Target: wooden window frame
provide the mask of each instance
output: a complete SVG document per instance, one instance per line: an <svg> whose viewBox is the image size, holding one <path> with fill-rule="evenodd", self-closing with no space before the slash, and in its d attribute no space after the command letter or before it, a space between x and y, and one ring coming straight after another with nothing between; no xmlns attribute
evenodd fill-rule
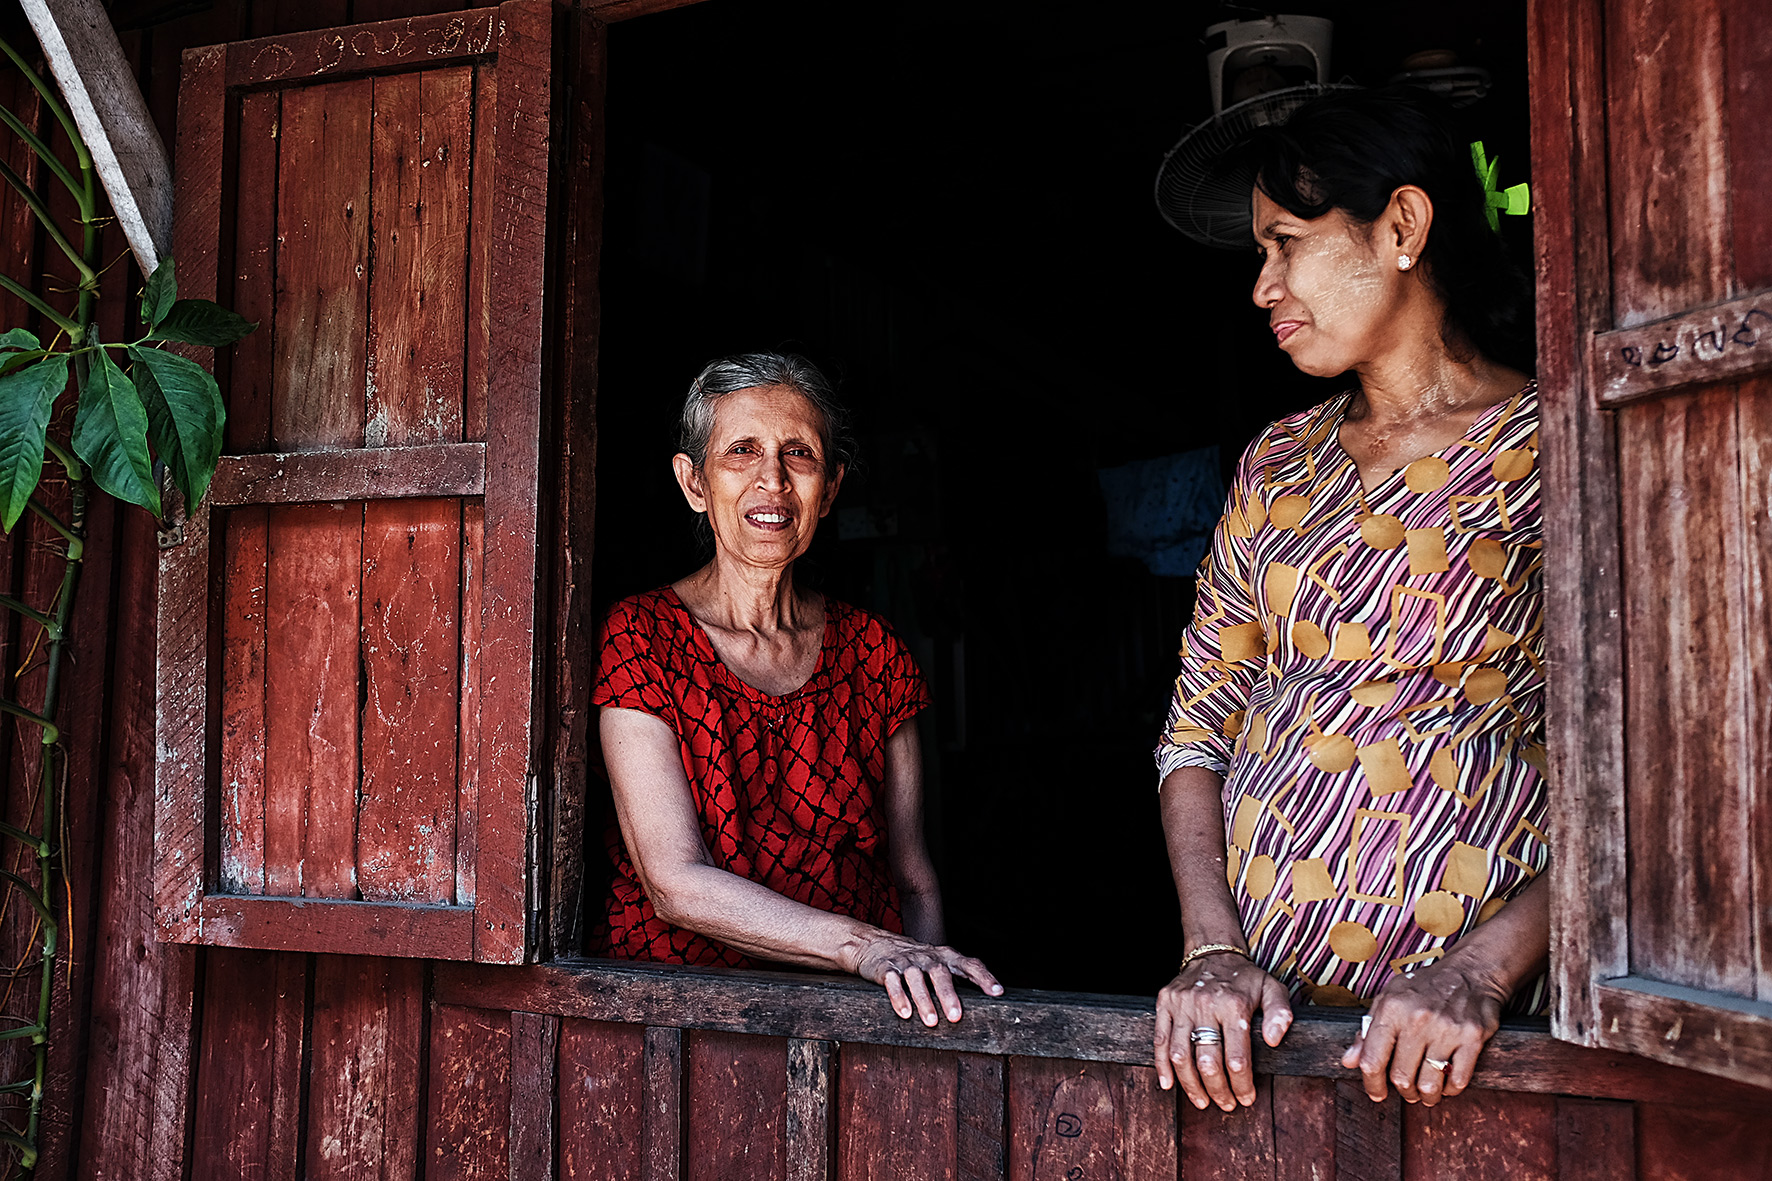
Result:
<svg viewBox="0 0 1772 1181"><path fill-rule="evenodd" d="M159 576L155 910L161 940L279 950L521 962L533 948L530 896L534 863L537 672L537 609L545 218L536 209L548 192L554 9L544 0L512 0L490 8L230 43L186 52L177 148L180 197L173 235L183 294L215 299L223 231L224 149L231 105L252 88L482 61L496 54L500 64L495 163L488 193L515 229L488 235L488 290L507 294L486 307L487 442L380 448L347 453L223 456L208 499L162 532ZM445 905L233 894L220 892L216 823L218 700L214 680L221 654L212 619L218 537L210 529L212 510L231 506L389 499L414 496L484 497L485 542L482 568L478 792L473 903Z"/></svg>
<svg viewBox="0 0 1772 1181"><path fill-rule="evenodd" d="M1772 370L1772 351L1720 353L1704 361L1689 347L1676 363L1655 349L1760 308L1772 313L1772 292L1762 292L1640 326L1615 327L1611 226L1600 212L1609 209L1605 36L1602 0L1533 0L1529 36L1539 319L1538 355L1543 404L1549 747L1552 758L1552 1032L1573 1043L1628 1052L1707 1072L1772 1086L1772 1004L1647 978L1632 972L1629 845L1627 837L1626 678L1655 672L1626 667L1623 552L1617 407L1645 399ZM1756 774L1745 754L1742 773Z"/></svg>

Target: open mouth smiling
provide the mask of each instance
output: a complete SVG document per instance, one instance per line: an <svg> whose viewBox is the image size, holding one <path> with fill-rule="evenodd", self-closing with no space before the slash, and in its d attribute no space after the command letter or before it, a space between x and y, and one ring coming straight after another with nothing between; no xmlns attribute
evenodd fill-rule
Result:
<svg viewBox="0 0 1772 1181"><path fill-rule="evenodd" d="M755 527L772 532L785 529L792 523L793 515L788 509L775 506L764 506L749 510L744 515L744 519Z"/></svg>

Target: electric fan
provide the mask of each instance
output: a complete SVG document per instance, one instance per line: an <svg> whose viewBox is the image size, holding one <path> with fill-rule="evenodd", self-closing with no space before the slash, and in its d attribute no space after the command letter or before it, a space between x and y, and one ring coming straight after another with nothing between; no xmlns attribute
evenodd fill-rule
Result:
<svg viewBox="0 0 1772 1181"><path fill-rule="evenodd" d="M1255 178L1253 167L1227 167L1225 158L1246 141L1253 130L1285 122L1299 106L1321 95L1353 86L1306 84L1266 92L1232 105L1187 132L1165 158L1156 181L1155 200L1165 220L1177 230L1200 243L1223 248L1253 248L1251 233L1251 196Z"/></svg>

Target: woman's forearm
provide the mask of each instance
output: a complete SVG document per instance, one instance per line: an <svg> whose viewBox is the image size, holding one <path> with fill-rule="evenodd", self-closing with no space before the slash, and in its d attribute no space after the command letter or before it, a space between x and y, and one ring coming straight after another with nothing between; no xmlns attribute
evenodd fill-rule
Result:
<svg viewBox="0 0 1772 1181"><path fill-rule="evenodd" d="M1504 1001L1547 969L1549 956L1549 872L1542 872L1496 914L1459 940L1448 952L1444 962L1476 972L1489 979L1499 1000Z"/></svg>
<svg viewBox="0 0 1772 1181"><path fill-rule="evenodd" d="M900 883L900 910L905 934L921 942L936 945L946 943L944 916L939 889L932 886L924 890L910 888Z"/></svg>
<svg viewBox="0 0 1772 1181"><path fill-rule="evenodd" d="M658 915L672 925L688 929L760 959L854 973L861 947L884 931L869 924L794 901L758 883L711 865L693 864L674 867L667 878L646 881L644 885Z"/></svg>
<svg viewBox="0 0 1772 1181"><path fill-rule="evenodd" d="M1223 942L1242 947L1245 941L1240 918L1227 879L1222 777L1206 768L1186 767L1172 772L1163 782L1160 793L1162 822L1173 876L1181 908L1185 943L1188 948Z"/></svg>

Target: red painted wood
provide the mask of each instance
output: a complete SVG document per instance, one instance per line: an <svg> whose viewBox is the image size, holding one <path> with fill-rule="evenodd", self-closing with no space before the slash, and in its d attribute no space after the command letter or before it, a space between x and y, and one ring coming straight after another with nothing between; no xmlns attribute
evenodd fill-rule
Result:
<svg viewBox="0 0 1772 1181"><path fill-rule="evenodd" d="M1733 540L1743 533L1735 389L1723 388L1636 405L1619 413L1628 667L1658 669L1656 677L1631 677L1627 682L1628 790L1632 970L1652 978L1751 997L1754 991L1747 799L1747 716L1742 554Z"/></svg>
<svg viewBox="0 0 1772 1181"><path fill-rule="evenodd" d="M201 1059L197 1087L190 1177L195 1181L232 1181L249 1176L274 1181L296 1181L301 1127L301 1085L307 981L306 956L251 951L211 952L204 988Z"/></svg>
<svg viewBox="0 0 1772 1181"><path fill-rule="evenodd" d="M918 1181L953 1176L957 1152L956 1136L957 1062L952 1053L847 1043L841 1045L838 1071L837 1122L838 1134L837 1175L840 1181Z"/></svg>
<svg viewBox="0 0 1772 1181"><path fill-rule="evenodd" d="M1772 1121L1743 1119L1697 1106L1646 1103L1638 1105L1636 1122L1637 1176L1658 1181L1765 1181L1772 1176ZM1679 1096L1702 1105L1702 1095Z"/></svg>
<svg viewBox="0 0 1772 1181"><path fill-rule="evenodd" d="M1521 1181L1556 1181L1558 1174L1557 1099L1549 1096L1527 1096L1471 1091L1445 1100L1432 1108L1413 1105L1404 1108L1403 1158L1404 1176L1444 1178L1451 1181L1479 1178L1504 1177Z"/></svg>
<svg viewBox="0 0 1772 1181"><path fill-rule="evenodd" d="M1069 1060L1016 1057L1008 1061L1007 1100L1009 1181L1067 1181L1071 1178L1116 1177L1132 1181L1176 1177L1177 1151L1174 1096L1156 1086L1154 1069Z"/></svg>
<svg viewBox="0 0 1772 1181"><path fill-rule="evenodd" d="M782 1144L786 1117L787 1089L787 1060L785 1039L697 1031L688 1038L685 1098L688 1115L685 1181L774 1181L783 1174Z"/></svg>
<svg viewBox="0 0 1772 1181"><path fill-rule="evenodd" d="M265 893L266 783L265 779L268 534L267 510L248 506L223 517L222 631L220 781L219 814L220 887L227 892L258 894Z"/></svg>
<svg viewBox="0 0 1772 1181"><path fill-rule="evenodd" d="M496 299L491 307L488 448L481 667L479 787L476 827L476 960L519 963L527 945L527 838L532 816L530 772L536 742L533 716L541 406L541 345L553 9L538 0L513 0L501 7L498 142L493 194L497 226L490 262Z"/></svg>
<svg viewBox="0 0 1772 1181"><path fill-rule="evenodd" d="M480 724L480 663L483 608L484 508L480 502L468 501L462 505L462 614L460 638L458 748L456 772L456 869L455 886L457 901L467 906L476 900L475 872L478 845L476 830L479 807Z"/></svg>
<svg viewBox="0 0 1772 1181"><path fill-rule="evenodd" d="M232 350L228 359L226 450L236 454L262 451L268 445L277 338L276 289L278 182L281 93L269 91L242 95L239 100L237 183L234 187L234 233L230 307L259 327Z"/></svg>
<svg viewBox="0 0 1772 1181"><path fill-rule="evenodd" d="M566 1019L560 1025L558 1059L559 1181L637 1181L640 1176L643 1119L644 1037L640 1026Z"/></svg>
<svg viewBox="0 0 1772 1181"><path fill-rule="evenodd" d="M8 184L0 194L0 241L6 245L8 259L17 261L6 271L9 276L35 274L38 269L34 260L36 240L35 218L25 200ZM0 73L0 100L29 126L36 126L42 117L41 101L36 91L19 71L10 68ZM6 164L33 186L37 184L38 159L26 143L7 133L3 150ZM8 326L27 326L36 319L23 301L6 292L0 292L0 322Z"/></svg>
<svg viewBox="0 0 1772 1181"><path fill-rule="evenodd" d="M1721 0L1726 76L1725 122L1729 144L1729 176L1732 237L1736 288L1743 291L1772 286L1772 165L1772 47L1772 28L1765 5L1752 0Z"/></svg>
<svg viewBox="0 0 1772 1181"><path fill-rule="evenodd" d="M1613 170L1610 232L1613 251L1613 298L1620 327L1651 320L1727 297L1732 280L1731 225L1728 196L1728 147L1724 132L1723 30L1717 0L1607 0L1606 15L1607 74L1604 87Z"/></svg>
<svg viewBox="0 0 1772 1181"><path fill-rule="evenodd" d="M375 901L453 903L456 865L456 773L461 596L461 507L456 500L371 501L363 510L362 574L363 632L361 661L363 681L361 810L357 822L357 884L363 898Z"/></svg>
<svg viewBox="0 0 1772 1181"><path fill-rule="evenodd" d="M342 899L357 897L355 836L358 786L359 604L363 510L358 504L279 507L270 511L266 673L267 749L265 852L266 893Z"/></svg>
<svg viewBox="0 0 1772 1181"><path fill-rule="evenodd" d="M685 1054L687 1038L684 1031L677 1028L650 1025L645 1028L642 1071L644 1101L640 1139L642 1147L642 1176L645 1181L680 1181L683 1174L686 1111L684 1099L686 1070Z"/></svg>
<svg viewBox="0 0 1772 1181"><path fill-rule="evenodd" d="M375 24L346 26L343 11L333 20L319 16L329 6L342 4L343 0L325 0L321 3L304 5L307 17L292 31L254 30L274 34L230 45L227 78L228 85L238 87L315 77L352 77L386 70L441 64L451 59L486 55L499 51L501 31L496 9L485 8L402 19Z"/></svg>
<svg viewBox="0 0 1772 1181"><path fill-rule="evenodd" d="M364 435L370 203L372 80L365 79L289 89L283 92L277 218L275 380L271 412L271 443L279 451L362 445Z"/></svg>
<svg viewBox="0 0 1772 1181"><path fill-rule="evenodd" d="M467 242L472 131L472 66L373 78L372 244L374 261L369 293L367 445L374 447L459 441L461 428L465 308L463 270Z"/></svg>
<svg viewBox="0 0 1772 1181"><path fill-rule="evenodd" d="M474 135L472 173L479 197L471 201L467 275L464 287L466 317L463 359L463 439L483 441L487 438L487 396L490 379L489 363L493 300L492 246L495 226L495 203L487 199L486 180L493 175L497 139L498 69L483 66L475 68L473 105Z"/></svg>
<svg viewBox="0 0 1772 1181"><path fill-rule="evenodd" d="M1743 535L1741 548L1745 567L1744 640L1750 703L1757 703L1761 719L1772 704L1772 381L1762 379L1744 387L1738 418ZM1747 748L1752 896L1752 913L1759 918L1754 936L1756 995L1760 1001L1772 1001L1772 727L1750 723L1747 729Z"/></svg>
<svg viewBox="0 0 1772 1181"><path fill-rule="evenodd" d="M1557 1103L1557 1156L1559 1181L1631 1181L1636 1175L1636 1105L1625 1103L1560 1098Z"/></svg>
<svg viewBox="0 0 1772 1181"><path fill-rule="evenodd" d="M511 1029L508 1013L440 1005L434 1009L431 1022L425 1168L426 1181L483 1181L508 1177L511 1088Z"/></svg>
<svg viewBox="0 0 1772 1181"><path fill-rule="evenodd" d="M466 959L472 948L474 913L470 907L396 903L211 895L201 901L201 940L212 945L307 951L340 955L365 954L444 959Z"/></svg>
<svg viewBox="0 0 1772 1181"><path fill-rule="evenodd" d="M1335 1175L1336 1146L1335 1123L1335 1083L1329 1079L1274 1076L1270 1081L1273 1116L1275 1171L1277 1181L1327 1181Z"/></svg>
<svg viewBox="0 0 1772 1181"><path fill-rule="evenodd" d="M1271 1076L1258 1075L1255 1105L1226 1113L1214 1106L1199 1111L1181 1094L1175 1091L1180 1124L1180 1151L1183 1174L1189 1177L1220 1178L1246 1177L1265 1181L1278 1175L1273 1086Z"/></svg>
<svg viewBox="0 0 1772 1181"><path fill-rule="evenodd" d="M1006 1060L996 1056L960 1053L957 1057L958 1072L956 1090L956 1181L1004 1181L1007 1174L1007 1127ZM830 1150L834 1158L835 1144Z"/></svg>
<svg viewBox="0 0 1772 1181"><path fill-rule="evenodd" d="M356 450L259 454L221 457L207 500L212 506L406 498L421 496L479 497L485 490L485 445L478 443L450 443Z"/></svg>
<svg viewBox="0 0 1772 1181"><path fill-rule="evenodd" d="M459 0L353 0L351 15L353 19L360 21L382 21L429 14L459 11L472 6Z"/></svg>
<svg viewBox="0 0 1772 1181"><path fill-rule="evenodd" d="M1402 1145L1403 1102L1394 1091L1382 1102L1374 1102L1357 1082L1342 1081L1335 1084L1336 1174L1338 1181L1400 1181L1403 1176Z"/></svg>
<svg viewBox="0 0 1772 1181"><path fill-rule="evenodd" d="M309 1111L306 1122L306 1177L311 1181L407 1181L417 1176L420 1137L419 1114L424 1015L424 964L413 960L321 955L314 959L311 1062L308 1074Z"/></svg>
<svg viewBox="0 0 1772 1181"><path fill-rule="evenodd" d="M512 1014L512 1097L510 1117L510 1140L509 1175L514 1178L552 1178L555 1174L555 1111L559 1081L557 1074L560 1019L553 1016L518 1012Z"/></svg>

